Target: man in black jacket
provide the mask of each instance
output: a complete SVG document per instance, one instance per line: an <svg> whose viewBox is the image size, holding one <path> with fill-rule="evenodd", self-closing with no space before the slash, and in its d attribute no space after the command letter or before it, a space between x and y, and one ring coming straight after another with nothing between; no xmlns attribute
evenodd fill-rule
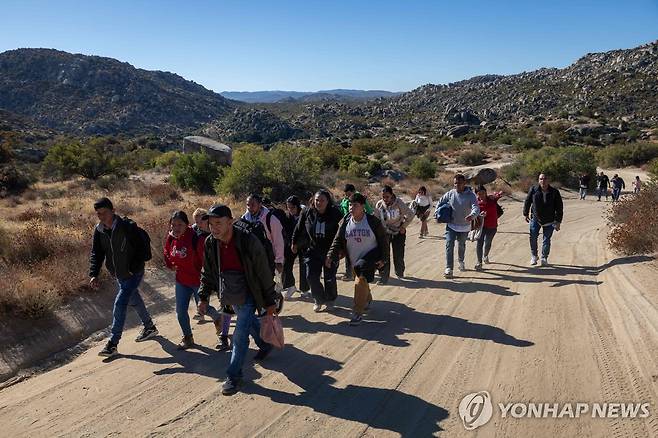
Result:
<svg viewBox="0 0 658 438"><path fill-rule="evenodd" d="M542 173L539 177L537 186L533 186L529 191L524 204L523 212L525 219L530 225L530 231L531 265L537 265L538 247L538 238L540 229L542 230L543 236L541 263L542 267L547 265L553 231L559 231L561 222L563 218L563 203L559 190L549 185L548 176Z"/></svg>
<svg viewBox="0 0 658 438"><path fill-rule="evenodd" d="M232 305L237 315L237 321L233 337L233 345L231 358L227 371L227 377L222 386L222 394L233 395L238 391L242 382L242 367L249 345L249 334L253 337L260 350L253 359L262 360L270 353L272 346L260 339L260 323L255 311L265 311L271 315L275 313L275 287L269 261L265 249L259 239L249 232L248 224L242 221L234 222L230 208L222 204L212 206L204 218L208 218L211 234L205 241L204 264L201 276L199 312L203 315L209 310L208 299L211 293L218 293L222 305Z"/></svg>
<svg viewBox="0 0 658 438"><path fill-rule="evenodd" d="M114 303L111 336L104 349L99 352L100 356L111 357L117 354L117 346L122 334L125 322L127 306L132 306L139 316L144 326L136 341L140 342L157 335L158 331L139 293L138 288L143 278L145 258L139 233L135 224L124 220L115 214L112 202L107 198L102 198L94 203L94 208L99 219L99 223L94 229L92 250L90 256L90 268L89 273L91 287L99 288L99 276L104 260L107 269L117 281L119 288Z"/></svg>

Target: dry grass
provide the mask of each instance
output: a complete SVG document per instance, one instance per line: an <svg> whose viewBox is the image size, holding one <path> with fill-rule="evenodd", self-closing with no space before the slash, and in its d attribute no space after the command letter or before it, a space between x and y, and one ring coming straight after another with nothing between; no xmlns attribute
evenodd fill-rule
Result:
<svg viewBox="0 0 658 438"><path fill-rule="evenodd" d="M89 293L88 280L88 257L91 247L91 238L97 219L93 210L93 201L102 196L108 196L113 200L117 213L122 216L129 216L149 232L152 239L153 260L146 265L160 269L163 265L163 241L168 229L168 218L173 210L185 210L191 219L192 212L198 207L208 208L212 203L223 201L232 207L236 216L241 215L245 204L234 199L221 200L211 197L179 192L169 186L157 183L150 184L139 181L126 181L115 186L115 190L111 192L85 180L75 180L61 183L39 183L22 198L13 197L0 200L0 275L7 286L0 287L0 314L12 314L20 317L39 318L51 312L72 296ZM113 282L105 275L105 287L114 288Z"/></svg>

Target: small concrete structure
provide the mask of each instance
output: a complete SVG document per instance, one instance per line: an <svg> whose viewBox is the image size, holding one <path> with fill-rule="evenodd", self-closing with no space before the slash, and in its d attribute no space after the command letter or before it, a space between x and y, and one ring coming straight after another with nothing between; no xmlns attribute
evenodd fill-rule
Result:
<svg viewBox="0 0 658 438"><path fill-rule="evenodd" d="M206 137L200 136L189 136L184 137L183 150L184 153L191 153L203 151L216 160L219 164L231 166L232 162L232 148L227 145Z"/></svg>

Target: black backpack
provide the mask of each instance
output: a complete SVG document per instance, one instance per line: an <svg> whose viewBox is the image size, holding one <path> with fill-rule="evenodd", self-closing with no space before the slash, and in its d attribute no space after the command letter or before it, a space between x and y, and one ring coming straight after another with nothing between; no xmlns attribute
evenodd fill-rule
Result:
<svg viewBox="0 0 658 438"><path fill-rule="evenodd" d="M288 242L291 237L286 234L288 234L286 230L285 223L289 220L285 212L281 209L272 206L266 216L266 223L268 231L272 234L271 223L271 218L273 215L278 219L282 226L282 231L284 242Z"/></svg>
<svg viewBox="0 0 658 438"><path fill-rule="evenodd" d="M497 203L496 202L497 214L498 218L500 218L504 213L504 209Z"/></svg>
<svg viewBox="0 0 658 438"><path fill-rule="evenodd" d="M272 273L274 276L275 268L275 259L273 247L271 242L268 238L263 225L260 221L252 222L242 218L235 222L234 226L241 230L243 232L252 234L256 236L264 247Z"/></svg>
<svg viewBox="0 0 658 438"><path fill-rule="evenodd" d="M142 256L142 260L146 262L152 259L151 239L147 231L137 225L135 221L127 217L122 218L126 224L134 230L139 238L137 243L139 252Z"/></svg>

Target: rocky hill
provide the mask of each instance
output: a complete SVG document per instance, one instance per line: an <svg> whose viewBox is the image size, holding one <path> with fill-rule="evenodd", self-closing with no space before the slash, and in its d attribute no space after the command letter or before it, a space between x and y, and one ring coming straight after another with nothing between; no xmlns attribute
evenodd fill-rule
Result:
<svg viewBox="0 0 658 438"><path fill-rule="evenodd" d="M49 49L18 49L0 53L0 108L19 115L26 116L43 126L74 134L106 134L151 132L175 134L184 133L231 111L236 104L198 84L171 73L138 69L127 63L108 58L75 54Z"/></svg>
<svg viewBox="0 0 658 438"><path fill-rule="evenodd" d="M283 91L279 90L269 91L240 92L230 91L225 91L220 94L226 98L248 103L300 102L337 101L364 101L382 97L391 97L401 93L379 90L363 90L341 89L333 89L331 90L322 90L315 92Z"/></svg>

